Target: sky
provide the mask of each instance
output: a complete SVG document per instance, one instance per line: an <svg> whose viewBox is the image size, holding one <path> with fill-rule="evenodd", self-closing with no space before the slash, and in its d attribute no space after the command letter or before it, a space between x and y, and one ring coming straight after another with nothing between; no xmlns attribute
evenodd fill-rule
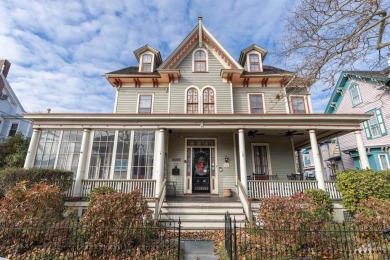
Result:
<svg viewBox="0 0 390 260"><path fill-rule="evenodd" d="M284 19L290 9L296 4L297 0L179 0L65 0L15 0L0 2L0 59L7 59L12 63L8 78L10 84L27 112L45 112L49 108L54 112L113 112L115 90L101 74L137 64L133 51L147 44L159 50L164 61L197 24L199 15L203 16L203 23L206 27L237 61L241 50L254 43L268 50L264 64L286 69L285 62L280 56L281 45L283 41ZM319 89L313 87L312 96L313 110L321 114L328 101L329 93L324 93Z"/></svg>

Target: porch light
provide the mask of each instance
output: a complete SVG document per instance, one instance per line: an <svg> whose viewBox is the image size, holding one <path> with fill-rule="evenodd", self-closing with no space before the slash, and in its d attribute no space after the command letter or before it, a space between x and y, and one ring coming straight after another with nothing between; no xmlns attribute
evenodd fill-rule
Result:
<svg viewBox="0 0 390 260"><path fill-rule="evenodd" d="M227 156L225 156L225 162L228 163L229 161L229 157Z"/></svg>

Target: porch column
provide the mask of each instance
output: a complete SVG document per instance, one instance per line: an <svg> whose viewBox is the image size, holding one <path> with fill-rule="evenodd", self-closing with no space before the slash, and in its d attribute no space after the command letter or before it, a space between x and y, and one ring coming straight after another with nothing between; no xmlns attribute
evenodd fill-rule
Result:
<svg viewBox="0 0 390 260"><path fill-rule="evenodd" d="M313 154L314 163L316 180L317 180L319 189L325 190L325 185L322 167L321 159L318 146L315 130L309 130L309 132L311 147Z"/></svg>
<svg viewBox="0 0 390 260"><path fill-rule="evenodd" d="M162 183L164 178L164 170L165 150L165 129L160 129L160 134L156 144L157 152L156 173L156 187L155 196L158 197L161 195L160 192L162 187Z"/></svg>
<svg viewBox="0 0 390 260"><path fill-rule="evenodd" d="M86 162L88 158L88 149L90 137L91 130L89 129L84 129L81 146L80 151L80 155L77 169L74 187L73 194L74 197L81 197L82 193L82 189L81 184L83 177L85 177Z"/></svg>
<svg viewBox="0 0 390 260"><path fill-rule="evenodd" d="M363 169L370 169L370 167L366 150L360 130L357 130L353 133L355 133L355 136L358 150L361 167Z"/></svg>
<svg viewBox="0 0 390 260"><path fill-rule="evenodd" d="M240 170L240 177L242 185L246 193L248 193L247 180L247 172L246 163L245 144L244 130L240 129L238 130L239 144L239 150Z"/></svg>
<svg viewBox="0 0 390 260"><path fill-rule="evenodd" d="M302 155L301 150L299 150L297 151L298 163L298 168L299 174L303 174L303 166Z"/></svg>
<svg viewBox="0 0 390 260"><path fill-rule="evenodd" d="M25 169L27 169L33 166L36 153L38 145L39 137L40 133L40 129L34 128L31 139L30 140L29 146L25 161L24 166Z"/></svg>

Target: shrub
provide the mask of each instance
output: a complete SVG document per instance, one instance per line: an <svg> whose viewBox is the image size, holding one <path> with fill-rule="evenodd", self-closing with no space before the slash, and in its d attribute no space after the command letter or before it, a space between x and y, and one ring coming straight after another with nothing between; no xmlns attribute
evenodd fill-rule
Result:
<svg viewBox="0 0 390 260"><path fill-rule="evenodd" d="M361 227L363 227L366 229L376 230L380 230L390 227L390 201L388 201L376 198L370 198L367 200L361 201L357 206L354 217L354 223Z"/></svg>
<svg viewBox="0 0 390 260"><path fill-rule="evenodd" d="M46 233L51 224L56 222L62 219L64 208L63 195L59 188L53 185L48 185L44 183L36 183L29 189L26 181L17 184L14 188L7 192L5 197L0 200L0 225L3 230L0 234L0 244L7 245L7 250L14 248L18 252L22 252L28 250L36 245L44 242ZM6 228L12 228L13 232L8 231L8 233Z"/></svg>
<svg viewBox="0 0 390 260"><path fill-rule="evenodd" d="M103 187L98 187L93 189L88 196L88 202L93 202L94 199L95 201L96 196L101 195L111 195L116 193L115 189L111 188L113 187L101 186ZM92 203L88 204L90 205L90 206L94 204Z"/></svg>
<svg viewBox="0 0 390 260"><path fill-rule="evenodd" d="M352 212L354 214L357 209L358 205L361 201L369 199L371 197L373 197L385 200L390 200L390 171L375 172L372 170L349 170L342 172L338 173L337 180L336 184L338 189L342 195L342 205Z"/></svg>
<svg viewBox="0 0 390 260"><path fill-rule="evenodd" d="M333 219L334 206L331 200L329 195L326 191L319 189L309 189L304 191L304 194L308 196L312 199L312 203L318 207L315 214L318 218L330 221Z"/></svg>
<svg viewBox="0 0 390 260"><path fill-rule="evenodd" d="M22 134L17 134L11 137L0 141L0 168L11 167L23 167L24 163L27 153L30 140L29 138L24 138Z"/></svg>
<svg viewBox="0 0 390 260"><path fill-rule="evenodd" d="M151 229L140 228L145 226L151 219L151 215L148 209L147 201L142 196L139 190L128 193L118 193L106 195L96 195L91 201L86 214L82 217L80 222L83 223L84 231L90 244L102 246L102 250L111 250L105 245L114 245L120 248L130 244L136 246L140 241L145 240L145 236L154 236L155 232ZM93 257L96 257L103 252L96 250L90 253L94 253Z"/></svg>
<svg viewBox="0 0 390 260"><path fill-rule="evenodd" d="M9 168L0 170L0 198L4 196L7 191L14 187L16 183L23 181L29 181L26 183L27 187L31 187L35 183L44 182L48 184L54 184L60 187L61 191L65 192L71 187L73 180L73 173L69 171L65 171L53 169L45 169L33 168L29 169L17 168Z"/></svg>

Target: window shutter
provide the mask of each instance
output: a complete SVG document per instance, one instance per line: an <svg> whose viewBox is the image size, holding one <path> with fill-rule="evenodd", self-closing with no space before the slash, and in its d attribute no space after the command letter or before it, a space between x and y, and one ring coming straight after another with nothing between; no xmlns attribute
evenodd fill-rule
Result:
<svg viewBox="0 0 390 260"><path fill-rule="evenodd" d="M377 118L378 123L380 128L381 134L382 136L387 135L386 125L385 127L383 116L380 109L376 109L375 114Z"/></svg>
<svg viewBox="0 0 390 260"><path fill-rule="evenodd" d="M366 121L362 124L364 125L364 129L366 134L366 138L369 140L372 139L371 133L368 121Z"/></svg>

